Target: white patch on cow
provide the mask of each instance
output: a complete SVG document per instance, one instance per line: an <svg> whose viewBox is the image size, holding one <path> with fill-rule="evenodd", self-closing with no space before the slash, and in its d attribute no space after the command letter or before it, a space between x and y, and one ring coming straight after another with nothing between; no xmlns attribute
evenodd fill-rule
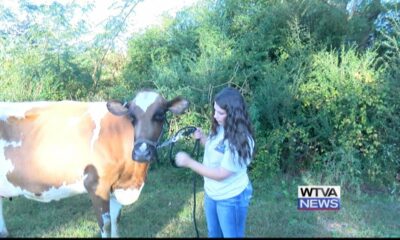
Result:
<svg viewBox="0 0 400 240"><path fill-rule="evenodd" d="M122 206L117 200L115 197L115 195L111 195L110 200L110 208L111 226L111 237L115 238L118 237L119 237L118 228L118 217L120 213Z"/></svg>
<svg viewBox="0 0 400 240"><path fill-rule="evenodd" d="M97 102L95 103L90 103L89 106L88 111L92 118L95 124L95 128L90 142L91 149L93 152L94 145L96 141L99 137L101 126L101 121L104 116L108 113L108 110L105 102Z"/></svg>
<svg viewBox="0 0 400 240"><path fill-rule="evenodd" d="M146 151L147 147L145 143L142 143L139 148L140 151L142 152Z"/></svg>
<svg viewBox="0 0 400 240"><path fill-rule="evenodd" d="M139 92L133 101L133 103L140 107L143 111L144 112L146 112L148 107L156 101L156 100L159 96L159 94L154 92Z"/></svg>
<svg viewBox="0 0 400 240"><path fill-rule="evenodd" d="M62 183L64 184L59 187L52 187L48 190L44 192L42 192L40 196L36 196L36 195L24 190L23 191L25 197L34 200L44 202L49 202L54 200L58 201L58 200L79 194L87 192L86 188L84 186L84 179L85 179L87 175L85 175L80 179L78 180L74 183L68 184Z"/></svg>
<svg viewBox="0 0 400 240"><path fill-rule="evenodd" d="M72 117L67 120L67 124L69 127L73 127L77 126L80 122L81 121L81 117Z"/></svg>
<svg viewBox="0 0 400 240"><path fill-rule="evenodd" d="M22 143L23 142L8 142L2 139L0 139L0 197L3 196L3 197L12 196L19 191L13 185L9 183L7 177L6 178L7 173L13 171L14 167L11 161L7 159L6 160L5 152L5 148L10 146L15 147L20 147Z"/></svg>
<svg viewBox="0 0 400 240"><path fill-rule="evenodd" d="M0 120L5 121L6 121L8 117L15 117L19 119L21 119L25 118L25 113L33 108L38 107L45 107L51 104L53 102L40 101L42 102L18 102L20 103L12 102L0 102Z"/></svg>
<svg viewBox="0 0 400 240"><path fill-rule="evenodd" d="M144 182L139 189L134 188L124 189L118 189L114 190L114 193L113 193L119 203L123 205L129 205L135 202L138 198L144 185Z"/></svg>
<svg viewBox="0 0 400 240"><path fill-rule="evenodd" d="M101 228L101 234L102 238L109 238L109 231L111 227L111 220L110 213L106 212L101 215L102 219L103 225Z"/></svg>

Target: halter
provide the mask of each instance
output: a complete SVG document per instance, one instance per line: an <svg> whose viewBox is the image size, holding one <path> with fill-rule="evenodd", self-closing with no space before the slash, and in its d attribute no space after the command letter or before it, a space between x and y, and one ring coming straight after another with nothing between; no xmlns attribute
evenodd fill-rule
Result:
<svg viewBox="0 0 400 240"><path fill-rule="evenodd" d="M157 149L161 148L160 147L159 145L160 140L163 136L165 131L164 130L164 126L166 122L168 129L169 129L170 124L166 117L165 120L163 122L161 133L157 140L158 141L154 141L142 138L135 139L135 145L139 143L145 143L155 148L156 149L155 153L154 151L156 162L159 162L158 153L157 154Z"/></svg>
<svg viewBox="0 0 400 240"><path fill-rule="evenodd" d="M159 145L157 145L157 149L165 147L171 144L173 144L183 137L188 136L193 133L196 129L196 127L192 126L188 126L184 127L179 130L169 139L168 139L161 144Z"/></svg>

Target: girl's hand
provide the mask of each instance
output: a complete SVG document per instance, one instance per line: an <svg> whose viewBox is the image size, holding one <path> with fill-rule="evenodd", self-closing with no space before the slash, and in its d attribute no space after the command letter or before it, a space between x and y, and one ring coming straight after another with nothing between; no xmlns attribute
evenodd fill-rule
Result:
<svg viewBox="0 0 400 240"><path fill-rule="evenodd" d="M203 132L201 128L196 128L196 130L193 134L193 137L198 140L199 140L202 145L205 145L207 137L206 139L206 137Z"/></svg>
<svg viewBox="0 0 400 240"><path fill-rule="evenodd" d="M196 128L196 131L194 133L194 138L196 139L200 139L204 136L201 128Z"/></svg>
<svg viewBox="0 0 400 240"><path fill-rule="evenodd" d="M181 167L188 167L189 164L191 160L190 156L185 152L178 152L175 157L175 162L176 166Z"/></svg>

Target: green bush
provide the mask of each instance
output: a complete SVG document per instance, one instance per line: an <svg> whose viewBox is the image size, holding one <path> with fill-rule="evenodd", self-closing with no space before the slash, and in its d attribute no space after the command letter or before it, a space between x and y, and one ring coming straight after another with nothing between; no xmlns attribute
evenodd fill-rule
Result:
<svg viewBox="0 0 400 240"><path fill-rule="evenodd" d="M320 52L315 55L311 64L312 70L299 88L299 100L302 105L303 112L312 140L312 145L317 146L319 155L315 160L316 164L312 166L311 170L334 176L333 181L356 186L364 180L368 180L372 182L378 182L390 171L381 159L382 145L385 141L384 137L380 134L380 126L385 117L386 108L383 102L384 96L382 90L383 82L380 69L374 69L373 63L376 55L369 51L359 57L353 48L343 52L341 56L342 61L339 66L336 53L328 52Z"/></svg>

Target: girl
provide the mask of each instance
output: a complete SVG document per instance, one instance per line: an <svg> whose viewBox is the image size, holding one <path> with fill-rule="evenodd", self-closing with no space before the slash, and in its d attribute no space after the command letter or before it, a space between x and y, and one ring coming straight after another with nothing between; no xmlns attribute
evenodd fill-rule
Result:
<svg viewBox="0 0 400 240"><path fill-rule="evenodd" d="M254 141L249 118L245 102L239 91L230 87L226 87L219 92L215 97L211 133L207 137L198 127L193 136L200 141L205 147L203 159L203 163L199 163L193 159L185 152L178 152L175 157L176 166L189 168L204 177L204 187L205 191L204 206L209 237L244 237L247 212L253 189L247 173L247 167L250 163L253 157Z"/></svg>

